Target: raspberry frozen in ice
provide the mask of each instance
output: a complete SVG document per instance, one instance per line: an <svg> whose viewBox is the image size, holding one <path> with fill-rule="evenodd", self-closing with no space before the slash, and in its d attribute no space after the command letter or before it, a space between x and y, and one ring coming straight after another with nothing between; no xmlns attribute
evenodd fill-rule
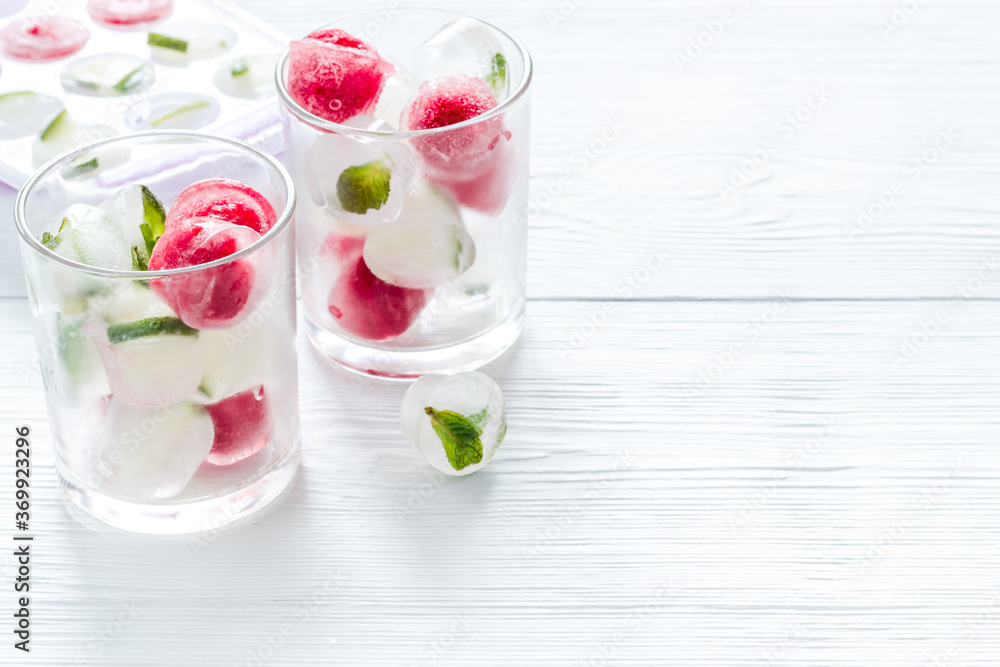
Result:
<svg viewBox="0 0 1000 667"><path fill-rule="evenodd" d="M333 123L342 123L360 114L372 114L386 81L396 70L395 66L382 58L372 46L340 30L323 30L312 33L302 40L292 42L290 46L287 86L291 97L310 113Z"/></svg>
<svg viewBox="0 0 1000 667"><path fill-rule="evenodd" d="M0 30L0 47L7 56L24 60L47 61L63 58L78 52L89 40L90 32L81 22L68 17L57 15L40 15L13 20Z"/></svg>
<svg viewBox="0 0 1000 667"><path fill-rule="evenodd" d="M273 432L273 423L264 387L262 386L235 395L217 403L204 406L214 425L214 442L206 459L208 463L219 466L230 465L246 459L261 451L267 444Z"/></svg>
<svg viewBox="0 0 1000 667"><path fill-rule="evenodd" d="M407 331L423 309L433 293L433 289L408 289L390 284L376 277L367 266L361 254L361 241L357 239L346 239L342 247L343 257L342 270L328 298L328 308L335 321L347 332L368 340L385 340L397 337Z"/></svg>
<svg viewBox="0 0 1000 667"><path fill-rule="evenodd" d="M256 304L262 293L262 287L269 276L249 257L206 270L151 279L151 287L177 314L185 324L196 329L229 327L238 323ZM172 223L157 243L149 260L149 270L156 271L195 266L227 257L248 247L260 238L260 234L250 228L210 218L196 218Z"/></svg>
<svg viewBox="0 0 1000 667"><path fill-rule="evenodd" d="M89 0L87 6L88 15L96 22L114 28L138 28L169 16L173 9L174 0Z"/></svg>
<svg viewBox="0 0 1000 667"><path fill-rule="evenodd" d="M277 222L277 215L269 201L261 194L252 188L238 181L220 178L203 180L190 186L180 193L171 206L166 221L167 228L177 222L194 218L211 218L247 227L263 236Z"/></svg>

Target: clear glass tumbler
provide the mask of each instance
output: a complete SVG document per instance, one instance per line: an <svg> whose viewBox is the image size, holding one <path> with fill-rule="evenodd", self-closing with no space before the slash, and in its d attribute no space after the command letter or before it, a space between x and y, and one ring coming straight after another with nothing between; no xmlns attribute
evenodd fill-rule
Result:
<svg viewBox="0 0 1000 667"><path fill-rule="evenodd" d="M283 109L286 160L300 194L297 216L297 253L304 311L310 340L321 356L356 372L383 377L407 379L431 372L471 370L491 361L510 347L521 333L526 302L525 285L529 156L531 59L522 42L488 23L438 10L389 8L342 19L321 29L326 36L347 33L363 43L342 53L349 65L373 46L386 80L374 106L334 123L317 115L299 92L312 86L310 68L295 65L297 57L309 60L310 50L325 48L313 41L294 41L277 66L277 83ZM474 82L496 105L480 115L448 126L413 129L418 101L429 81L443 88L478 72L481 76ZM334 98L328 105L340 110L342 102ZM340 72L349 87L353 75Z"/></svg>
<svg viewBox="0 0 1000 667"><path fill-rule="evenodd" d="M63 156L37 172L19 192L15 213L61 482L73 503L109 524L131 531L164 534L201 532L242 520L278 498L294 478L300 451L297 375L293 216L295 197L291 177L273 157L240 142L193 133L152 132L110 139ZM258 240L240 251L210 263L163 271L117 271L81 264L56 253L39 238L71 204L98 205L129 186L143 185L167 207L188 186L207 178L230 178L255 188L274 208L278 221ZM175 302L176 313L159 295L181 294L195 302L222 285L246 288L234 316L193 327ZM101 243L75 234L71 242L100 250Z"/></svg>

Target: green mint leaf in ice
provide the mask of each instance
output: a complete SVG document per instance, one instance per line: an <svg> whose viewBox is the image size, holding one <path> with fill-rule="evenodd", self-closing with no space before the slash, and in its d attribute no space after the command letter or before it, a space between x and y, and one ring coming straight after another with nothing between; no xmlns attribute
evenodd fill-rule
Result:
<svg viewBox="0 0 1000 667"><path fill-rule="evenodd" d="M112 345L144 337L164 335L178 335L197 336L199 331L186 325L179 319L175 317L154 317L132 322L110 326L107 331L108 340Z"/></svg>
<svg viewBox="0 0 1000 667"><path fill-rule="evenodd" d="M59 240L57 236L53 236L50 232L43 232L41 240L42 244L51 249L54 249L58 244Z"/></svg>
<svg viewBox="0 0 1000 667"><path fill-rule="evenodd" d="M454 469L460 471L467 467L481 462L483 457L483 449L480 437L482 430L468 418L452 411L438 411L431 407L427 407L424 412L430 417L432 426L435 432L441 440L448 459Z"/></svg>
<svg viewBox="0 0 1000 667"><path fill-rule="evenodd" d="M156 243L165 230L165 221L166 213L162 204L146 186L141 186L143 204L144 222L139 225L146 245L144 258L147 263Z"/></svg>
<svg viewBox="0 0 1000 667"><path fill-rule="evenodd" d="M391 170L387 168L382 160L377 160L363 165L349 167L342 172L337 182L337 194L340 205L345 211L357 214L363 214L372 209L380 209L388 200L390 188Z"/></svg>
<svg viewBox="0 0 1000 667"><path fill-rule="evenodd" d="M150 125L155 128L160 126L185 114L202 109L211 107L211 103L206 100L196 100L191 102L183 104L173 109L162 116L150 122Z"/></svg>
<svg viewBox="0 0 1000 667"><path fill-rule="evenodd" d="M507 62L503 54L497 52L493 59L490 72L485 79L487 83L497 96L503 91L506 85L507 73Z"/></svg>
<svg viewBox="0 0 1000 667"><path fill-rule="evenodd" d="M64 179L71 180L95 171L99 168L99 162L97 157L93 157L88 160L76 163L72 163L61 172Z"/></svg>
<svg viewBox="0 0 1000 667"><path fill-rule="evenodd" d="M148 45L172 50L184 53L188 51L188 42L184 40L157 33L149 33L147 40Z"/></svg>

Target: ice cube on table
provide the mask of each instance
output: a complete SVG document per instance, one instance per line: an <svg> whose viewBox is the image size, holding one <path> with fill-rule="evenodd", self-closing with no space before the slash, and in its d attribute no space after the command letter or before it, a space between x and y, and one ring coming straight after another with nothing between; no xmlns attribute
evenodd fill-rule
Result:
<svg viewBox="0 0 1000 667"><path fill-rule="evenodd" d="M147 62L135 56L123 54L102 54L73 61L64 68L60 76L60 81L64 89L70 92L88 96L117 97L136 93L152 85L155 81L155 74L152 66Z"/></svg>
<svg viewBox="0 0 1000 667"><path fill-rule="evenodd" d="M261 99L275 94L275 67L280 56L276 54L252 54L238 57L222 64L216 71L213 80L220 91L229 96L250 99Z"/></svg>
<svg viewBox="0 0 1000 667"><path fill-rule="evenodd" d="M0 49L11 58L34 61L47 61L59 59L73 54L82 49L89 39L90 32L80 21L54 13L53 15L40 15L15 19L0 29Z"/></svg>
<svg viewBox="0 0 1000 667"><path fill-rule="evenodd" d="M205 406L214 425L214 440L212 448L206 458L208 463L218 466L227 466L244 460L256 454L266 446L274 431L274 424L269 403L263 386L258 386L216 403Z"/></svg>
<svg viewBox="0 0 1000 667"><path fill-rule="evenodd" d="M441 374L425 375L414 383L406 393L401 410L401 426L405 435L430 465L443 473L454 476L468 475L485 467L493 457L506 434L507 427L505 403L501 389L490 377L478 372L464 372L449 375Z"/></svg>
<svg viewBox="0 0 1000 667"><path fill-rule="evenodd" d="M87 10L91 18L96 22L111 28L128 29L140 28L147 24L163 19L171 14L173 7L173 0L88 0Z"/></svg>
<svg viewBox="0 0 1000 667"><path fill-rule="evenodd" d="M109 325L104 333L95 333L110 388L117 399L126 403L139 406L162 406L181 401L197 391L203 377L206 354L206 345L199 332L186 326L175 316L147 318L123 324Z"/></svg>
<svg viewBox="0 0 1000 667"><path fill-rule="evenodd" d="M328 207L335 217L355 225L370 227L392 221L399 217L405 195L409 190L416 171L415 159L407 143L386 138L351 136L326 133L317 137L305 153L304 178L309 195L317 205ZM394 129L384 121L371 116L362 116L349 121L349 126L365 130L390 132Z"/></svg>
<svg viewBox="0 0 1000 667"><path fill-rule="evenodd" d="M446 25L416 49L414 56L422 80L430 80L462 75L482 79L490 88L499 102L505 99L508 91L507 62L502 45L489 27L476 19L463 17Z"/></svg>
<svg viewBox="0 0 1000 667"><path fill-rule="evenodd" d="M30 91L17 91L0 94L0 140L14 139L39 133L64 107L62 101L55 97Z"/></svg>
<svg viewBox="0 0 1000 667"><path fill-rule="evenodd" d="M213 58L227 52L235 46L238 40L238 33L233 29L220 23L208 21L188 21L165 26L159 30L150 32L147 40L153 60L161 65L186 66L190 61Z"/></svg>
<svg viewBox="0 0 1000 667"><path fill-rule="evenodd" d="M134 501L166 500L179 494L190 482L212 448L214 437L214 428L211 418L203 407L187 402L157 407L141 407L122 402L117 396L111 399L103 425L91 434L90 441L97 449L96 466L106 492Z"/></svg>
<svg viewBox="0 0 1000 667"><path fill-rule="evenodd" d="M400 125L400 120L404 109L417 92L418 88L410 74L398 66L396 73L387 79L372 115L388 123L389 129L398 130Z"/></svg>
<svg viewBox="0 0 1000 667"><path fill-rule="evenodd" d="M406 197L400 217L395 221L372 229L366 238L363 253L365 262L373 274L385 282L405 288L418 289L435 287L450 282L475 263L476 251L474 241L466 229L459 211L450 198L424 183L419 183Z"/></svg>

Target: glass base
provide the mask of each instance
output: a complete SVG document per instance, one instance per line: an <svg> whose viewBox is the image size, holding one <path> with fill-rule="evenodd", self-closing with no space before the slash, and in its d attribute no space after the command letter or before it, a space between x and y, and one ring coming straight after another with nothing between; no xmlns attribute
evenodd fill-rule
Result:
<svg viewBox="0 0 1000 667"><path fill-rule="evenodd" d="M489 331L475 338L451 346L428 349L387 349L362 345L344 338L322 327L305 314L309 340L321 358L333 365L359 374L395 380L409 381L433 372L454 372L475 370L496 359L515 343L523 329L525 311L523 307L517 313Z"/></svg>
<svg viewBox="0 0 1000 667"><path fill-rule="evenodd" d="M60 471L60 481L69 499L78 507L93 517L116 528L137 533L164 535L181 535L212 532L242 524L282 498L291 485L299 467L301 444L297 438L283 458L279 460L269 473L252 483L224 495L196 501L173 503L168 502L153 504L135 503L94 492L73 482L69 476Z"/></svg>

